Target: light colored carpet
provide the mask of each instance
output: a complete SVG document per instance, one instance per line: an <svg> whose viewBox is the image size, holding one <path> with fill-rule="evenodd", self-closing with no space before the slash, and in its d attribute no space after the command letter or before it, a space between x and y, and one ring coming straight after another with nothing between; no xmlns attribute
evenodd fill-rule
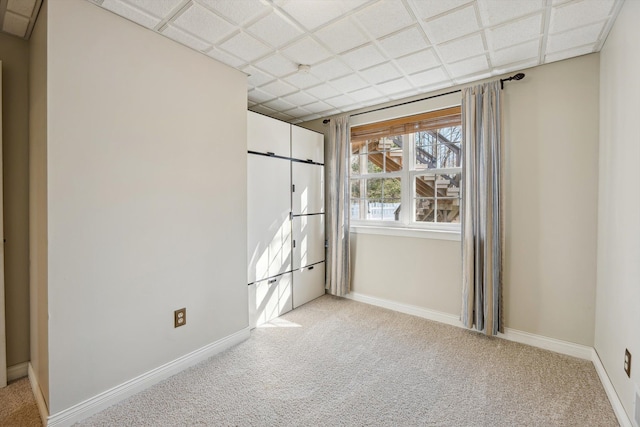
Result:
<svg viewBox="0 0 640 427"><path fill-rule="evenodd" d="M491 338L458 328L340 298L324 296L280 318L271 325L254 330L250 339L80 423L84 426L373 426L383 425L404 426L422 425L437 426L617 426L617 421L593 366L590 362L495 338Z"/></svg>
<svg viewBox="0 0 640 427"><path fill-rule="evenodd" d="M23 378L12 382L6 387L0 389L0 426L13 427L33 427L42 425L38 409L31 388L28 378Z"/></svg>

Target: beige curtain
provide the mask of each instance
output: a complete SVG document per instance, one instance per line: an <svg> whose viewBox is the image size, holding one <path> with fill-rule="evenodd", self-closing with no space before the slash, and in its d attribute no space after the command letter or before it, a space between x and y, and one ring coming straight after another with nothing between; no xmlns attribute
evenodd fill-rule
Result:
<svg viewBox="0 0 640 427"><path fill-rule="evenodd" d="M330 295L343 296L350 292L350 239L349 170L350 143L349 136L349 116L345 115L331 120L330 124L328 157L327 166L327 184L329 196L329 203L327 208L328 238L327 267L327 288Z"/></svg>
<svg viewBox="0 0 640 427"><path fill-rule="evenodd" d="M502 272L504 239L502 179L501 102L500 82L496 81L463 89L462 94L463 157L463 197L462 210L463 288L462 321L469 328L475 328L489 335L495 335L498 331L503 332L502 311Z"/></svg>

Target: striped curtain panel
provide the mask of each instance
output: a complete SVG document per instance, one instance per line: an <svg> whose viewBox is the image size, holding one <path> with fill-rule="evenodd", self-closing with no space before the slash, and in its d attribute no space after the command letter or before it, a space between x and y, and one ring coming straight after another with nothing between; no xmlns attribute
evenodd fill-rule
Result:
<svg viewBox="0 0 640 427"><path fill-rule="evenodd" d="M463 282L462 322L469 328L474 328L488 335L496 335L498 331L503 332L502 311L502 271L504 238L502 180L501 118L501 97L500 82L496 81L462 89L463 164L462 240Z"/></svg>
<svg viewBox="0 0 640 427"><path fill-rule="evenodd" d="M327 170L327 184L329 195L329 204L327 209L328 239L327 264L327 288L330 295L343 296L350 292L350 242L349 171L350 148L349 131L349 116L345 115L331 120L330 125Z"/></svg>

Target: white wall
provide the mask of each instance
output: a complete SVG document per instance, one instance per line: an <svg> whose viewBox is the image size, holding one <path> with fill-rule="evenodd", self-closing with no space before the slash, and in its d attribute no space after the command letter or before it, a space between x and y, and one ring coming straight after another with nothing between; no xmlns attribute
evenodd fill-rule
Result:
<svg viewBox="0 0 640 427"><path fill-rule="evenodd" d="M598 92L599 56L595 54L525 70L525 80L506 84L504 93L504 128L506 180L506 251L504 289L505 327L589 346L593 345L595 306L595 287L598 130ZM354 246L352 290L358 293L459 316L461 300L461 251L459 242L403 237L358 234L351 235ZM319 119L302 125L317 130L328 130Z"/></svg>
<svg viewBox="0 0 640 427"><path fill-rule="evenodd" d="M54 414L147 371L236 332L248 326L246 266L246 75L82 0L49 2L48 37L48 250L50 413ZM174 330L173 311L186 306L188 325Z"/></svg>
<svg viewBox="0 0 640 427"><path fill-rule="evenodd" d="M626 1L601 52L600 85L600 144L598 225L597 300L595 331L595 348L630 418L633 419L633 384L640 385L640 167L640 84L638 80L640 73L640 52L636 43L640 38L640 1ZM625 347L632 353L632 379L628 378L622 369Z"/></svg>

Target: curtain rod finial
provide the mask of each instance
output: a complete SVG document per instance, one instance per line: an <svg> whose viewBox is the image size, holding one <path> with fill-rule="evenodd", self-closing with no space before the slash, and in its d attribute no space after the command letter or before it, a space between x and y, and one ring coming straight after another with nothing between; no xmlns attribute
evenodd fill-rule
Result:
<svg viewBox="0 0 640 427"><path fill-rule="evenodd" d="M325 119L321 122L324 124L328 124L330 121L330 119Z"/></svg>

